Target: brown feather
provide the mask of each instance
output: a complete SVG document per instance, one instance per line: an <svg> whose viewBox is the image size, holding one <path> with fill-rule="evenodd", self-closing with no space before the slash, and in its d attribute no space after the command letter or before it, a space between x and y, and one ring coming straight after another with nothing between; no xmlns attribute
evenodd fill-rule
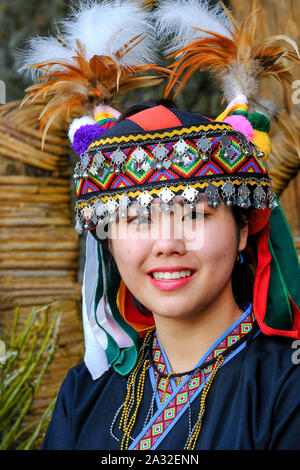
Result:
<svg viewBox="0 0 300 470"><path fill-rule="evenodd" d="M116 94L137 88L160 84L164 76L173 74L169 69L159 67L155 64L147 64L130 67L119 66L118 61L145 38L144 34L139 34L131 40L116 52L116 60L110 57L94 55L89 61L86 57L86 49L80 41L76 41L77 46L76 53L73 57L74 62L63 60L51 60L29 65L25 67L41 71L44 74L36 79L36 83L25 89L26 95L22 101L21 106L28 102L32 102L41 97L52 97L41 114L40 128L43 132L42 141L44 145L47 131L57 116L64 111L69 115L73 111L78 115L92 111L94 107L101 103L110 103ZM160 75L153 75L143 74L150 71L158 72ZM49 70L55 65L55 70ZM134 75L141 72L139 76Z"/></svg>
<svg viewBox="0 0 300 470"><path fill-rule="evenodd" d="M300 62L297 46L291 39L284 35L273 36L262 42L257 42L258 10L256 0L251 0L251 9L250 13L239 27L233 16L223 4L222 5L233 28L232 39L217 33L201 29L199 30L206 33L210 36L195 40L190 44L180 47L167 58L175 58L174 62L170 65L170 69L175 73L170 77L165 90L165 96L169 95L177 84L177 89L173 95L176 96L193 74L198 70L207 70L214 74L223 87L224 85L224 78L232 72L232 67L243 73L236 73L234 78L240 81L240 87L246 86L242 82L245 75L255 79L257 85L263 77L275 77L283 86L291 83L292 75L287 63ZM287 42L293 49L280 45L274 45L274 42L279 40ZM251 92L257 91L254 86L248 95L247 90L242 92L251 100Z"/></svg>

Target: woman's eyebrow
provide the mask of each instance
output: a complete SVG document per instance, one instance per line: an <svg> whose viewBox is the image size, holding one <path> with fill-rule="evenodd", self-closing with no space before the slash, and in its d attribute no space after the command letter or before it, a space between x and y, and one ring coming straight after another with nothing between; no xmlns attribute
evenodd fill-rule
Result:
<svg viewBox="0 0 300 470"><path fill-rule="evenodd" d="M209 208L208 202L208 198L206 194L204 193L199 193L196 203L196 205L201 204L203 204L205 208ZM138 205L136 201L132 203L134 204L129 205L127 213L128 216L138 215L136 210ZM183 208L187 207L185 202L184 204L182 195L178 195L174 197L173 202L176 204L178 204ZM158 197L154 197L152 201L151 200L151 205L155 205L156 209L162 200Z"/></svg>

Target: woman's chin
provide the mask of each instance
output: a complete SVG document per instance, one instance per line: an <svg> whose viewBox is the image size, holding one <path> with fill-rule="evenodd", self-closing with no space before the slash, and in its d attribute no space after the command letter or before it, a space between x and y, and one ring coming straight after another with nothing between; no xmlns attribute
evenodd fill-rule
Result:
<svg viewBox="0 0 300 470"><path fill-rule="evenodd" d="M193 315L197 309L193 310L191 310L190 305L188 310L185 302L185 305L180 306L180 305L165 307L167 306L164 306L160 308L153 309L153 315L158 317L162 317L166 318L173 319L187 318Z"/></svg>

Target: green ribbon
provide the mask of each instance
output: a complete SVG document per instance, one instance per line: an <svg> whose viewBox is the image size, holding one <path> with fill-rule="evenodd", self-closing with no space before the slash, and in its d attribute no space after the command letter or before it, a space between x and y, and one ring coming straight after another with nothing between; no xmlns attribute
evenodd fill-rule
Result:
<svg viewBox="0 0 300 470"><path fill-rule="evenodd" d="M288 296L293 299L296 305L300 305L300 273L298 257L291 232L283 212L275 196L278 206L272 209L270 217L270 232L268 245L272 259L270 267L270 278L268 292L266 313L264 323L271 328L283 330L291 330L293 323L293 317Z"/></svg>
<svg viewBox="0 0 300 470"><path fill-rule="evenodd" d="M111 335L103 329L96 319L98 326L105 331L107 338L107 347L105 351L107 357L108 363L112 365L117 372L124 376L128 374L135 364L138 356L139 338L138 332L130 325L125 320L122 316L117 306L117 296L120 285L121 278L118 272L113 272L108 275L108 271L103 254L101 243L98 243L98 259L99 263L98 278L95 300L95 314L96 312L97 306L103 294L102 261L104 269L106 283L105 284L105 296L113 317L116 322L131 339L134 343L133 346L121 349L117 343Z"/></svg>

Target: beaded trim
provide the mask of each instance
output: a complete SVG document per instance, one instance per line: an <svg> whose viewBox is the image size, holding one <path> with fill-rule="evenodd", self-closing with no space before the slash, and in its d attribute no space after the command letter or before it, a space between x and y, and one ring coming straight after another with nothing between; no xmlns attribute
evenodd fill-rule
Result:
<svg viewBox="0 0 300 470"><path fill-rule="evenodd" d="M218 181L205 181L201 180L190 184L180 184L174 185L174 182L157 187L148 188L143 187L143 191L140 190L117 193L112 196L106 193L99 195L94 194L87 199L79 201L75 204L76 222L75 228L80 234L85 230L92 230L99 224L103 226L120 218L125 218L131 204L136 203L136 210L138 215L147 216L151 213L151 202L154 197L158 197L161 201L159 205L160 210L169 211L174 210L174 197L180 194L183 198L183 203L188 204L190 209L193 209L202 192L208 196L208 204L212 207L218 207L222 200L227 206L236 205L246 209L252 207L256 209L263 209L267 207L271 209L276 206L273 190L269 179L264 179L258 180L249 178L245 179L237 177L233 179L227 178L222 178Z"/></svg>

